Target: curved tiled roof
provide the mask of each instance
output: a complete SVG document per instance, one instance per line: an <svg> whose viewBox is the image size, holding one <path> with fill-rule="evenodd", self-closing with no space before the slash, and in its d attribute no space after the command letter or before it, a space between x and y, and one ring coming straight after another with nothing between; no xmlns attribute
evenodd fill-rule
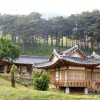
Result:
<svg viewBox="0 0 100 100"><path fill-rule="evenodd" d="M55 62L51 62L47 61L49 62L38 63L34 65L34 67L45 68L43 67L48 68L46 67L51 66L61 60L66 60L64 61L70 62L75 64L88 65L100 65L100 60L99 59L91 58L86 58L82 59L77 57L73 57L65 56L64 57L59 59Z"/></svg>
<svg viewBox="0 0 100 100"><path fill-rule="evenodd" d="M54 49L53 53L58 59L55 61L48 61L40 63L36 63L35 62L34 67L42 68L46 68L51 66L61 60L65 60L64 61L76 64L85 65L92 65L97 66L95 65L100 65L100 59L98 59L90 57L90 58L84 55L84 58L75 57L71 57L70 54L72 54L74 51L79 50L78 47L78 45L75 46L67 50L62 52L61 54L65 54L66 55L62 55L58 54L56 50Z"/></svg>
<svg viewBox="0 0 100 100"><path fill-rule="evenodd" d="M62 51L61 54L64 54L69 55L74 52L74 51L78 49L78 45L75 45L75 46L65 51Z"/></svg>
<svg viewBox="0 0 100 100"><path fill-rule="evenodd" d="M78 64L86 64L84 65L89 64L87 65L94 64L92 65L96 64L100 64L100 60L98 59L92 58L88 58L86 57L82 59L77 57L73 57L65 56L64 59L65 60L69 62L72 62Z"/></svg>
<svg viewBox="0 0 100 100"><path fill-rule="evenodd" d="M50 66L56 63L58 61L54 62L48 61L47 62L39 63L34 63L34 67L42 68L45 67Z"/></svg>
<svg viewBox="0 0 100 100"><path fill-rule="evenodd" d="M75 46L65 51L63 51L60 53L64 56L71 56L71 54L72 54L76 51L77 51L84 57L86 57L86 55L80 50L78 45L75 45Z"/></svg>
<svg viewBox="0 0 100 100"><path fill-rule="evenodd" d="M93 52L91 56L95 58L96 59L100 59L100 54L98 53Z"/></svg>
<svg viewBox="0 0 100 100"><path fill-rule="evenodd" d="M35 63L39 63L48 61L48 58L47 57L37 56L33 56L21 55L18 59L14 61L14 63L18 64L16 63L21 64L32 64L33 65Z"/></svg>

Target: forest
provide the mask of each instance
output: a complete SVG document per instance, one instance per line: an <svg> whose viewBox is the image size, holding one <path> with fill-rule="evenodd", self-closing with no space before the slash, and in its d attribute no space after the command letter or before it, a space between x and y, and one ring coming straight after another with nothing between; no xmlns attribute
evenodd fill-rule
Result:
<svg viewBox="0 0 100 100"><path fill-rule="evenodd" d="M42 18L42 14L35 12L33 12L28 15L16 15L4 14L0 14L0 34L4 35L8 35L11 37L12 41L21 46L21 52L22 54L35 55L43 55L47 56L51 54L53 49L55 48L59 51L64 50L77 44L83 50L87 53L91 53L93 51L100 52L100 11L98 10L94 10L91 12L87 11L80 14L73 14L69 16L61 16L53 17L48 19Z"/></svg>

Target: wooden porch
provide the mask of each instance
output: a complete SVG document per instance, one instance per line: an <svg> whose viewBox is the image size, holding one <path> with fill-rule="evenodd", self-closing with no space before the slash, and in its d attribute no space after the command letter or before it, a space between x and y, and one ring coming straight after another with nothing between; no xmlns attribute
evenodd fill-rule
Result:
<svg viewBox="0 0 100 100"><path fill-rule="evenodd" d="M92 81L67 81L69 82L63 81L54 81L54 85L58 87L84 87L93 88L97 88L95 87L98 82L99 87L100 86L100 82Z"/></svg>

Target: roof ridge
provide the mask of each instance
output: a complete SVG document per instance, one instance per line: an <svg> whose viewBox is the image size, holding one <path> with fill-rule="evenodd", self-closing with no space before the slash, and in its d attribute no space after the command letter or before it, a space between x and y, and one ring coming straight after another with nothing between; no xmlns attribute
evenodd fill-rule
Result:
<svg viewBox="0 0 100 100"><path fill-rule="evenodd" d="M64 51L61 52L64 54L66 54L76 50L80 48L78 47L80 46L76 45Z"/></svg>
<svg viewBox="0 0 100 100"><path fill-rule="evenodd" d="M60 59L61 58L57 51L56 50L55 48L53 51L53 55L54 53L57 57L58 58Z"/></svg>
<svg viewBox="0 0 100 100"><path fill-rule="evenodd" d="M25 55L21 55L18 57L24 57L35 58L41 58L39 57L44 58L49 58L46 56L35 56Z"/></svg>

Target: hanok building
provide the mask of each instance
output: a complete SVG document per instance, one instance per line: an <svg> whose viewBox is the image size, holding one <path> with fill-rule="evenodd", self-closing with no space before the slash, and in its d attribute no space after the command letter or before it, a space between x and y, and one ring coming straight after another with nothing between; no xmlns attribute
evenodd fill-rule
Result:
<svg viewBox="0 0 100 100"><path fill-rule="evenodd" d="M12 63L12 62L5 61L3 60L0 65L1 65L0 68L0 72L3 72L1 73L5 72L9 73L11 68L11 65L14 63L17 67L19 71L20 74L24 74L29 73L30 74L35 71L41 71L41 69L38 69L33 67L34 63L35 61L35 63L39 63L43 62L48 61L48 58L47 57L35 56L31 56L23 55L21 56L16 60Z"/></svg>
<svg viewBox="0 0 100 100"><path fill-rule="evenodd" d="M51 77L51 81L54 85L55 86L60 89L62 89L67 93L75 91L84 91L85 94L88 94L88 90L92 89L96 90L100 90L100 68L96 66L99 66L100 64L100 59L97 59L92 57L88 57L81 51L80 50L77 45L65 51L60 53L59 55L56 50L54 50L51 56L48 61L42 63L38 63L34 64L34 67L42 69L44 69L49 73Z"/></svg>

